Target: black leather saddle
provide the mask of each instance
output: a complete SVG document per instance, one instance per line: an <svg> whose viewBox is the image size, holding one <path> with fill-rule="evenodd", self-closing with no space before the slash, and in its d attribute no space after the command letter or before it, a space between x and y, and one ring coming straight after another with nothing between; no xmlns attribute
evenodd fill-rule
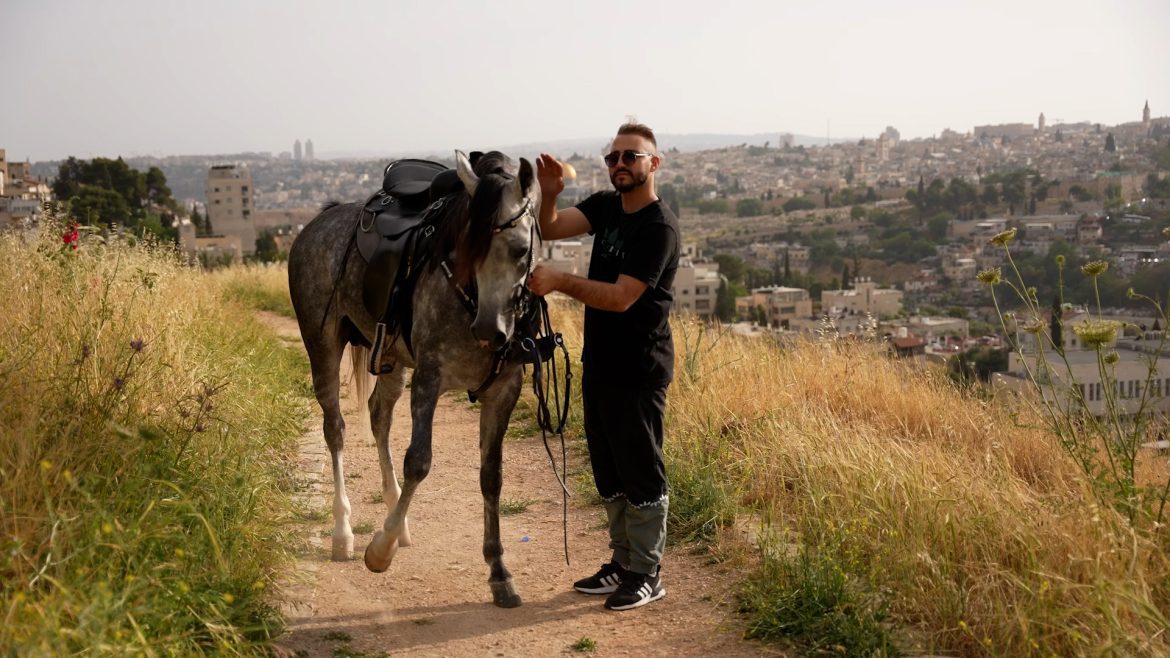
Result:
<svg viewBox="0 0 1170 658"><path fill-rule="evenodd" d="M362 293L363 302L372 317L379 320L378 336L370 370L378 375L380 368L374 365L384 337L393 340L401 334L410 350L411 300L417 275L419 246L433 233L435 217L444 197L462 190L463 186L455 170L434 162L415 159L404 159L391 162L385 170L382 188L365 202L354 240L360 255L367 264Z"/></svg>

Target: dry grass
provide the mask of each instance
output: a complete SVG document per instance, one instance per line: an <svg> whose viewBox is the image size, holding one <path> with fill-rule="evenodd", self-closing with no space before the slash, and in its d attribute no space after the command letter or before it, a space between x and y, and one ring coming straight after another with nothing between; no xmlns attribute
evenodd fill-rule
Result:
<svg viewBox="0 0 1170 658"><path fill-rule="evenodd" d="M1124 518L1096 502L1089 482L1038 417L1012 399L983 400L955 387L942 373L890 360L873 345L809 340L785 347L765 339L748 339L675 317L676 378L668 397L667 457L672 483L672 526L728 526L729 518L763 519L757 556L765 563L809 555L846 575L850 588L882 599L901 646L914 651L1004 655L1163 654L1170 571L1162 538L1132 529ZM1166 481L1166 462L1150 457L1142 467L1151 482ZM555 322L565 332L564 314L573 309L560 309ZM673 517L681 501L689 518Z"/></svg>
<svg viewBox="0 0 1170 658"><path fill-rule="evenodd" d="M64 248L49 222L42 240L0 235L0 315L6 324L0 338L0 524L3 546L0 560L0 655L61 655L79 652L181 655L258 652L281 626L268 597L276 572L288 563L292 548L281 520L289 515L287 455L305 417L306 364L254 321L253 310L228 300L227 284L183 265L169 251L88 236L76 251Z"/></svg>

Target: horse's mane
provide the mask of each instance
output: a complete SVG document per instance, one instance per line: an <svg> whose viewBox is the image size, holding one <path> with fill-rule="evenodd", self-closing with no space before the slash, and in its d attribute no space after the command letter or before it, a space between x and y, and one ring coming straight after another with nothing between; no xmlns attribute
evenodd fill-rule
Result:
<svg viewBox="0 0 1170 658"><path fill-rule="evenodd" d="M514 178L506 169L512 160L502 153L493 151L484 154L476 160L473 169L479 179L473 197L463 190L450 196L444 204L436 221L436 239L432 241L431 268L436 267L439 260L454 252L454 280L461 285L466 285L486 257L490 247L497 214L505 189L514 183Z"/></svg>

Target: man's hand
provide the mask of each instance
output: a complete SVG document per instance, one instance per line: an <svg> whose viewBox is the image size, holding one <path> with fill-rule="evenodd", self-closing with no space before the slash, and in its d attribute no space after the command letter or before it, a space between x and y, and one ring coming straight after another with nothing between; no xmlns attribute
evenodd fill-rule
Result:
<svg viewBox="0 0 1170 658"><path fill-rule="evenodd" d="M544 296L551 292L555 291L563 273L556 269L547 267L539 263L534 269L531 274L528 281L528 286L531 291L537 295Z"/></svg>
<svg viewBox="0 0 1170 658"><path fill-rule="evenodd" d="M542 152L536 162L537 168L537 177L541 190L543 199L555 199L563 190L565 186L563 176L564 170L562 164L551 155Z"/></svg>

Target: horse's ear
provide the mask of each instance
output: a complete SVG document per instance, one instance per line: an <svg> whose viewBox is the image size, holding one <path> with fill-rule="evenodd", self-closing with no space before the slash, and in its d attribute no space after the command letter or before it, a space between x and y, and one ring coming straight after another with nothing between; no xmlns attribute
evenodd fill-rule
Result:
<svg viewBox="0 0 1170 658"><path fill-rule="evenodd" d="M527 159L521 157L519 171L519 179L520 189L522 194L528 194L534 180L534 174L533 167Z"/></svg>
<svg viewBox="0 0 1170 658"><path fill-rule="evenodd" d="M462 151L456 150L456 167L458 175L466 190L469 196L474 196L478 181L478 177L473 170L473 166L466 156Z"/></svg>

